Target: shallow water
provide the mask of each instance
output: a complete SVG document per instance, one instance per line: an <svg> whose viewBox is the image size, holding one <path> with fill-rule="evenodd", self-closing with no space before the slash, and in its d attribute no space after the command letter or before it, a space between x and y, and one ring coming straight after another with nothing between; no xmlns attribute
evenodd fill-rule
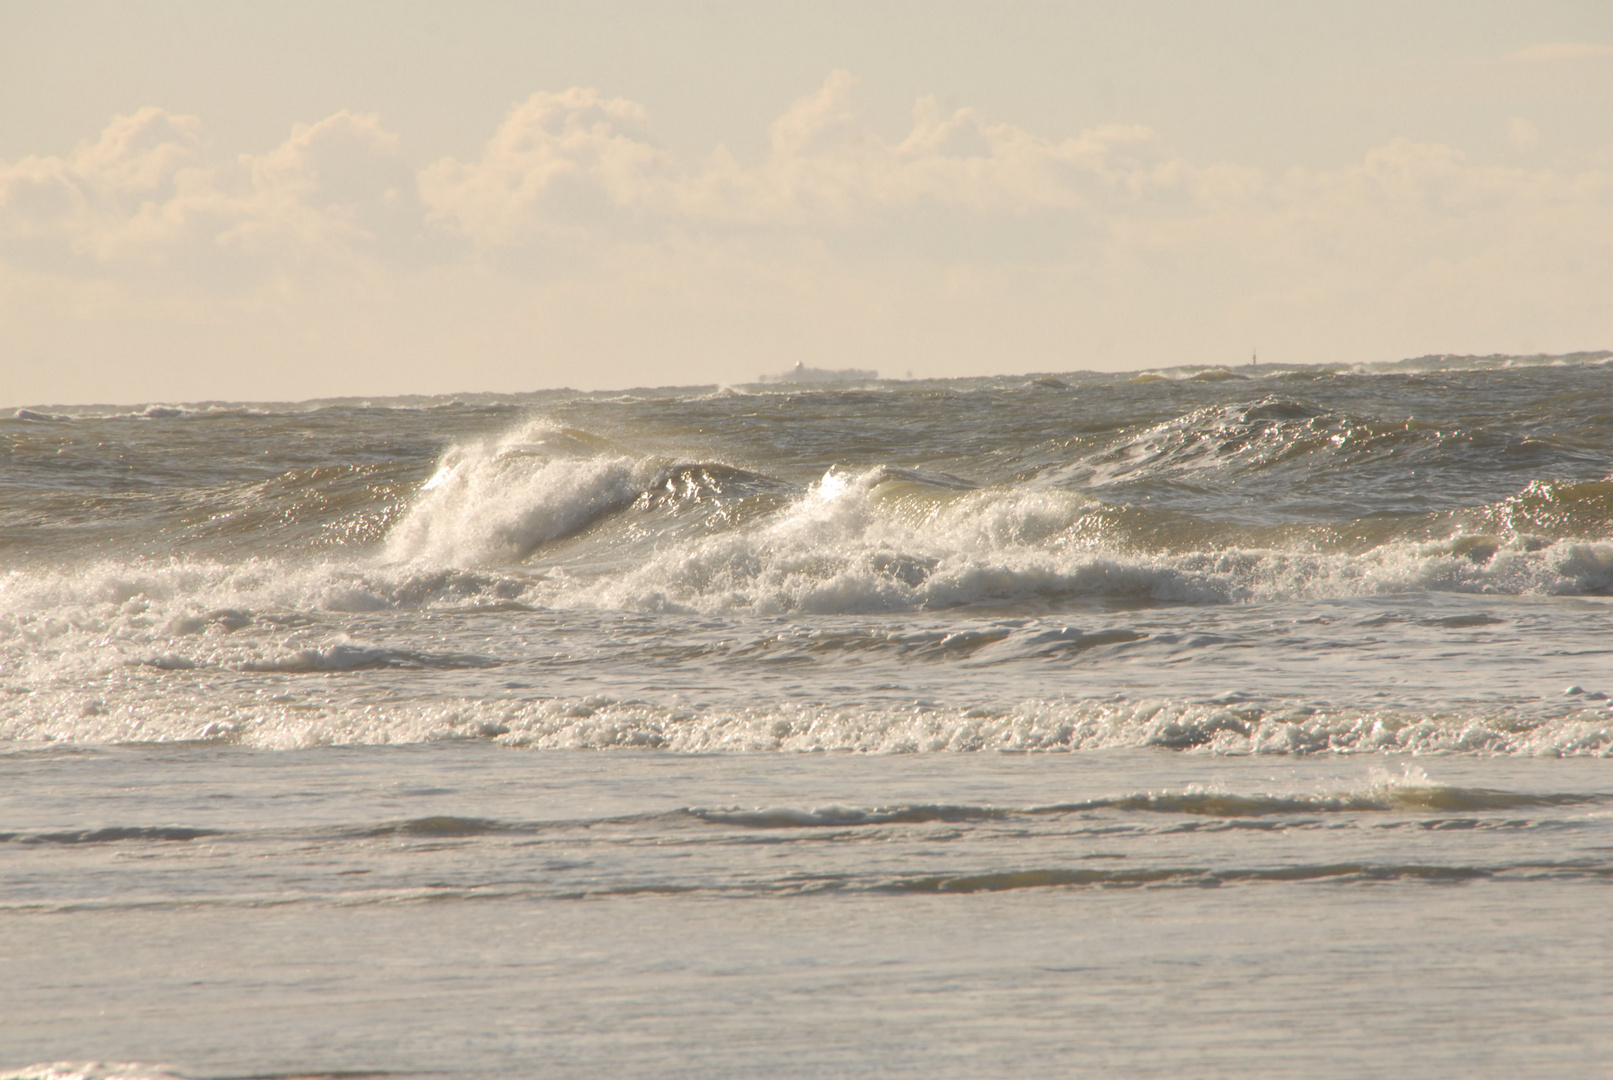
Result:
<svg viewBox="0 0 1613 1080"><path fill-rule="evenodd" d="M1005 1076L1596 1075L1608 1058L1610 939L1598 914L1613 876L1613 367L1601 355L1557 360L1436 358L1378 369L1184 369L1145 374L267 405L30 408L0 424L0 1070L77 1075Z"/></svg>
<svg viewBox="0 0 1613 1080"><path fill-rule="evenodd" d="M1613 786L1601 761L1445 757L1387 764L1375 757L1228 758L1138 750L1069 755L677 755L647 751L515 753L482 743L272 752L201 746L128 747L14 756L3 808L15 831L4 843L7 1051L14 1061L132 1059L204 1076L317 1074L695 1076L1295 1075L1590 1076L1608 1060L1609 933L1600 914L1613 873Z"/></svg>

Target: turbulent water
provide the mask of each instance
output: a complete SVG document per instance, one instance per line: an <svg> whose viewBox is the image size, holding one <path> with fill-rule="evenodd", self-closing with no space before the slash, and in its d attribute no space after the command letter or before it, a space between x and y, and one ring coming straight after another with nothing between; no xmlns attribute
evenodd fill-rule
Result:
<svg viewBox="0 0 1613 1080"><path fill-rule="evenodd" d="M1266 367L960 380L238 405L15 409L0 422L0 931L2 1068L26 1075L509 1074L623 1075L1365 1075L1408 1064L1417 1075L1582 1075L1608 1055L1609 935L1586 925L1613 872L1613 358L1434 358L1373 368Z"/></svg>

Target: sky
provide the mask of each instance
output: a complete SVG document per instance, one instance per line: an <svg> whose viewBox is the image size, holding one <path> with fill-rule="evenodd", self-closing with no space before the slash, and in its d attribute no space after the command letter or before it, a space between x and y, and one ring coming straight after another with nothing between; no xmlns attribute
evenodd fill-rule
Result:
<svg viewBox="0 0 1613 1080"><path fill-rule="evenodd" d="M1360 363L1436 353L1552 353L1613 347L1613 3L1593 2L1105 3L1061 2L487 3L0 0L0 405L244 400L748 382L799 363L916 378L1247 362Z"/></svg>

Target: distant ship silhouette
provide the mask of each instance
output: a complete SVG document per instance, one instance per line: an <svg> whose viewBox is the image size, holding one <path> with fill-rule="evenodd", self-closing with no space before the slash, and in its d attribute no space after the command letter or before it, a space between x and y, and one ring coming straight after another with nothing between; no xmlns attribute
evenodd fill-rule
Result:
<svg viewBox="0 0 1613 1080"><path fill-rule="evenodd" d="M860 382L878 380L878 371L852 368L842 369L825 369L809 367L798 361L793 368L776 375L761 375L758 381L764 383L817 383Z"/></svg>

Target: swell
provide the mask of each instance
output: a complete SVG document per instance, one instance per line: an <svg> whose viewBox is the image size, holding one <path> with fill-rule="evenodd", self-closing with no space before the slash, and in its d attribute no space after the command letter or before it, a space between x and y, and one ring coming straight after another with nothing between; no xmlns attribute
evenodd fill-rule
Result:
<svg viewBox="0 0 1613 1080"><path fill-rule="evenodd" d="M1191 789L1172 792L1144 792L1026 808L971 805L925 804L867 808L838 805L803 808L783 806L758 809L690 809L687 813L707 823L751 829L840 828L905 824L1001 822L1017 818L1041 819L1108 812L1232 819L1273 816L1349 815L1422 811L1482 813L1488 811L1533 810L1613 803L1613 795L1586 793L1529 793L1491 789L1386 781L1363 790L1343 793L1249 794Z"/></svg>
<svg viewBox="0 0 1613 1080"><path fill-rule="evenodd" d="M24 479L11 472L9 497L0 506L0 553L48 555L56 560L113 547L162 556L171 552L222 553L259 547L268 536L279 550L318 550L373 544L381 539L405 509L412 463L353 463L301 466L263 477L220 476L211 484L191 470L168 481L147 471L140 479L103 474L95 464L65 458Z"/></svg>
<svg viewBox="0 0 1613 1080"><path fill-rule="evenodd" d="M1345 515L1448 513L1494 500L1496 486L1508 477L1599 476L1607 470L1606 446L1544 416L1529 420L1474 415L1440 420L1357 416L1298 399L1270 396L1256 400L1209 405L1151 424L1127 427L1085 441L1074 461L1045 467L1041 478L1118 500L1160 500L1178 510L1223 517L1231 510L1244 520L1267 524L1336 522ZM1594 526L1605 536L1608 518L1604 504ZM1597 417L1582 420L1590 436Z"/></svg>
<svg viewBox="0 0 1613 1080"><path fill-rule="evenodd" d="M1135 792L1037 806L925 803L861 807L841 804L759 807L698 807L574 819L513 820L440 813L385 822L286 829L272 825L243 829L179 826L118 825L82 829L0 833L0 842L34 846L69 846L115 844L174 844L206 839L277 841L299 844L386 839L427 841L531 836L613 828L627 832L664 830L692 824L736 832L869 829L894 826L973 825L1044 828L1063 819L1187 818L1232 821L1276 816L1286 828L1297 818L1403 816L1430 828L1482 825L1483 819L1426 818L1427 812L1476 815L1600 807L1613 803L1613 794L1590 792L1527 792L1434 783L1418 770L1408 770L1343 792L1245 793L1206 790L1193 785L1181 790ZM1553 823L1554 818L1537 816L1524 820L1488 819L1510 829Z"/></svg>

